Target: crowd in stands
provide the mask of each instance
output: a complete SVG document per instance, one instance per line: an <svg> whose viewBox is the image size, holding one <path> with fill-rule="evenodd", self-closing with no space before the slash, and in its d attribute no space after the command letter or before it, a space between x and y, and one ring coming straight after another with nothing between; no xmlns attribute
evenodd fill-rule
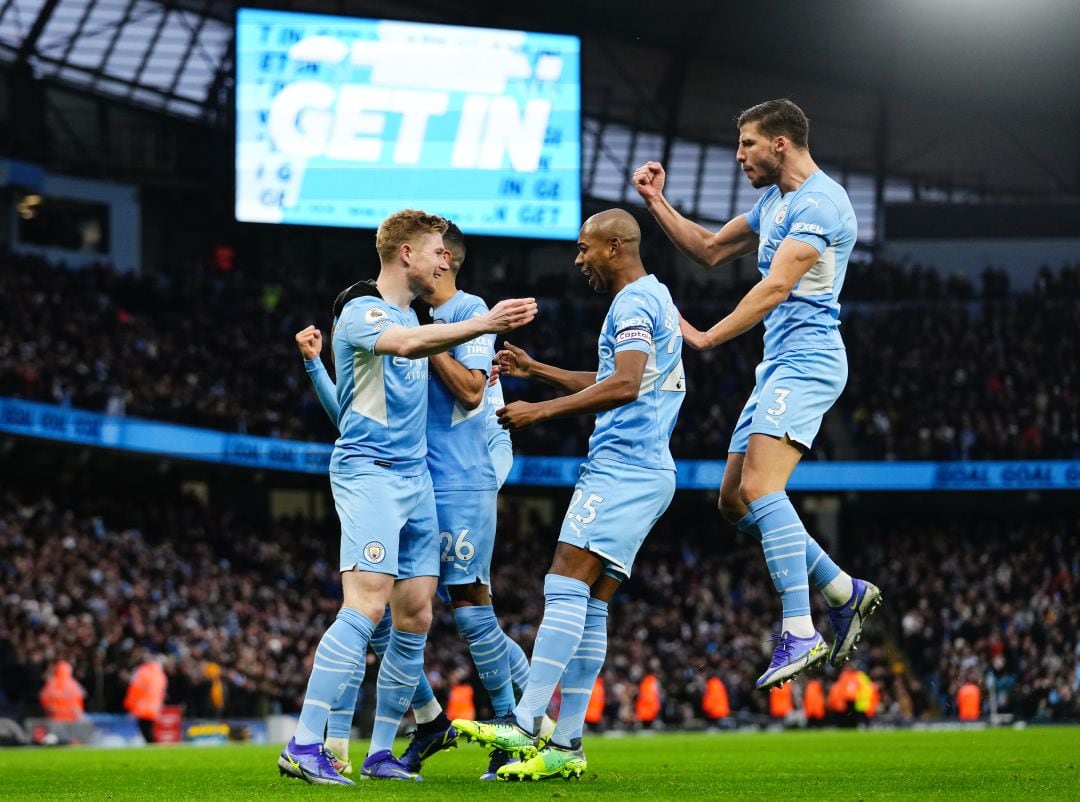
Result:
<svg viewBox="0 0 1080 802"><path fill-rule="evenodd" d="M164 655L169 703L183 705L187 716L251 716L298 711L315 644L339 606L335 520L259 522L194 501L143 493L137 499L4 488L0 511L0 700L32 709L52 664L67 659L87 694L86 711L120 711L129 679L136 666L156 654ZM1066 720L1080 717L1080 591L1080 521L1074 512L905 518L877 515L852 522L836 553L853 574L873 579L884 588L886 601L857 652L857 664L878 685L880 717L890 720L948 717L958 685L996 674L999 712L1041 720ZM609 651L605 672L608 726L633 726L635 689L647 673L660 680L663 725L688 726L701 719L701 696L711 676L725 682L734 718L768 714L768 696L753 690L753 681L769 660L768 635L776 628L779 605L757 543L737 533L716 515L713 498L681 493L638 555L633 574L611 605ZM492 592L505 629L529 652L543 606L542 580L550 559L564 496L549 496L551 506L503 496ZM429 641L427 671L442 700L455 677L476 677L469 656L448 612L436 603L436 621ZM365 715L370 715L375 669L368 669ZM819 628L829 637L824 608L816 600ZM486 696L477 683L478 713L486 715Z"/></svg>
<svg viewBox="0 0 1080 802"><path fill-rule="evenodd" d="M150 274L121 275L105 267L74 271L51 266L31 256L0 256L0 395L94 410L289 439L331 441L337 433L315 400L292 340L293 333L314 320L328 334L329 304L338 289L254 284L235 274L177 279ZM1075 352L1080 348L1080 269L1041 270L1032 292L1011 295L1006 272L988 269L978 287L962 277L943 278L930 267L903 268L877 263L850 267L843 324L850 365L849 386L823 426L810 459L941 459L1072 458L1080 454L1080 396ZM684 354L689 389L673 440L673 452L680 458L722 458L732 429L753 382L753 369L761 355L760 331L753 331L711 352ZM592 369L596 363L596 337L609 300L587 293L570 272L512 289L542 297L537 321L512 339L539 359L573 369ZM521 454L583 455L592 423L584 417L518 433L515 444ZM682 313L699 327L709 325L728 311L739 293L712 300L695 284L673 282ZM551 389L512 379L505 388L508 399L548 397ZM461 284L484 294L488 289L478 272L475 287L467 274Z"/></svg>
<svg viewBox="0 0 1080 802"><path fill-rule="evenodd" d="M259 435L330 442L336 433L316 402L296 354L291 334L313 320L325 326L331 290L251 284L236 276L176 280L154 275L120 275L105 267L76 271L48 266L33 257L0 258L0 395ZM1041 271L1032 294L1010 295L1007 273L988 269L979 291L962 277L943 279L932 268L852 265L843 327L850 365L849 387L824 424L810 459L926 459L1071 458L1080 453L1080 397L1075 353L1080 320L1078 270ZM712 352L685 352L689 391L673 441L673 452L680 458L716 458L725 453L728 438L753 382L753 368L762 354L759 332L751 332ZM516 289L543 295L538 321L513 338L540 360L575 369L594 368L597 333L608 302L575 288L569 275ZM581 418L519 433L516 445L521 453L568 455L583 454L592 422ZM679 307L686 318L702 327L722 317L737 294L718 302L689 291ZM549 388L511 379L506 386L507 398L539 399L551 395Z"/></svg>

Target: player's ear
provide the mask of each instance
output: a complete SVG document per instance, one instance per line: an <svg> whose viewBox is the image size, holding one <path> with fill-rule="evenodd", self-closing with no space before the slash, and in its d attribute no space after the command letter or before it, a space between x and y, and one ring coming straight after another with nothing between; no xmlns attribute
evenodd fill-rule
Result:
<svg viewBox="0 0 1080 802"><path fill-rule="evenodd" d="M408 264L411 260L413 249L411 243L403 243L399 248L399 256L404 263Z"/></svg>
<svg viewBox="0 0 1080 802"><path fill-rule="evenodd" d="M610 237L609 240L609 255L612 259L620 249L622 244L620 239L617 237Z"/></svg>

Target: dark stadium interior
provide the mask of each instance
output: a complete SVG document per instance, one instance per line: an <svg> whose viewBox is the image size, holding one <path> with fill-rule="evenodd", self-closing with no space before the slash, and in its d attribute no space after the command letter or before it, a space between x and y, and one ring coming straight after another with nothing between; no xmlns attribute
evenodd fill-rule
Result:
<svg viewBox="0 0 1080 802"><path fill-rule="evenodd" d="M850 377L806 461L977 466L994 461L1071 465L1071 484L1061 489L795 492L795 507L848 571L881 586L886 598L853 659L880 693L876 722L898 726L955 721L959 686L981 686L984 722L1080 723L1080 154L1080 5L1054 0L1006 5L993 25L968 3L905 3L725 4L704 0L667 4L581 0L522 4L452 0L258 2L263 8L576 34L583 38L582 213L627 207L642 225L644 263L668 285L685 318L701 328L722 318L760 278L751 256L722 271L700 272L668 242L628 180L646 158L672 163L670 190L680 211L713 230L744 208L732 157L738 111L761 98L790 95L809 111L814 154L852 190L861 236L840 298ZM238 3L186 0L139 3L148 24L185 19L176 48L147 70L154 45L134 55L126 75L111 73L113 61L79 58L79 37L104 36L83 24L99 6L116 12L106 38L129 39L121 0L14 2L0 5L0 398L297 442L329 444L337 437L304 371L292 335L310 323L330 333L330 304L341 289L378 270L372 230L236 222L233 22ZM169 700L192 719L252 719L299 712L315 646L340 605L338 522L325 476L230 466L29 437L0 428L0 718L40 719L39 691L57 660L71 661L91 713L120 713L131 672L150 655L163 654ZM643 675L659 677L664 707L655 728L705 729L702 696L709 677L721 677L731 698L730 727L768 726L770 696L753 688L781 613L759 546L717 514L715 490L683 489L649 538L611 608L605 717L599 729L637 730L633 701ZM610 299L592 294L573 265L573 242L470 235L460 286L487 299L536 296L537 322L507 338L543 361L578 370L596 369L596 336ZM514 485L501 492L492 592L504 627L529 653L543 610L543 580L571 489ZM722 460L762 355L760 326L712 352L684 351L689 390L671 443L676 460ZM15 165L135 188L140 222L111 221L105 205L56 203L47 215L25 211L42 200L6 172ZM483 716L487 699L450 614L437 603L425 670L440 699L456 681L472 683ZM594 418L580 416L513 433L516 456L584 458ZM368 670L356 724L367 733L374 713L375 671ZM546 386L507 378L507 400L551 398ZM118 226L137 247L137 264L110 261ZM185 94L185 42L203 71L197 89ZM726 172L722 191L711 186L715 159ZM941 223L940 209L955 206L954 226Z"/></svg>

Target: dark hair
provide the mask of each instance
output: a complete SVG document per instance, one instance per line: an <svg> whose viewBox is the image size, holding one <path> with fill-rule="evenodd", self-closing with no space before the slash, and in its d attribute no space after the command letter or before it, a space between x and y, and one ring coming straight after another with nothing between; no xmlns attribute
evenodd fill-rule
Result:
<svg viewBox="0 0 1080 802"><path fill-rule="evenodd" d="M450 265L456 271L460 268L465 256L465 244L463 232L453 221L447 219L447 228L442 236L444 245L452 251L454 255L454 264Z"/></svg>
<svg viewBox="0 0 1080 802"><path fill-rule="evenodd" d="M748 123L757 122L763 133L770 137L785 136L797 147L806 149L808 140L809 121L802 109L789 99L784 98L771 100L758 104L741 112L737 119L737 124L739 128Z"/></svg>
<svg viewBox="0 0 1080 802"><path fill-rule="evenodd" d="M336 319L340 317L344 308L347 303L355 298L372 295L381 297L374 280L367 279L359 281L348 287L339 293L332 306L332 319Z"/></svg>

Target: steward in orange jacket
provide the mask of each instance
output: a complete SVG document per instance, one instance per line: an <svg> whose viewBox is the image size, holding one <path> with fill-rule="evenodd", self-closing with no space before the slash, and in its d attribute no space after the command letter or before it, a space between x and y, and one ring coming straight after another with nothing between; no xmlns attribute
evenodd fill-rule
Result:
<svg viewBox="0 0 1080 802"><path fill-rule="evenodd" d="M824 719L826 714L826 700L823 686L820 680L815 679L807 682L804 691L803 705L806 718L809 721L820 721Z"/></svg>
<svg viewBox="0 0 1080 802"><path fill-rule="evenodd" d="M154 659L150 659L140 665L131 679L124 701L124 708L138 720L140 729L147 743L154 743L153 724L164 704L168 680L161 663Z"/></svg>
<svg viewBox="0 0 1080 802"><path fill-rule="evenodd" d="M635 710L635 717L642 724L652 723L658 716L661 710L660 689L657 677L652 673L643 678L639 686Z"/></svg>
<svg viewBox="0 0 1080 802"><path fill-rule="evenodd" d="M52 673L47 680L40 694L40 703L49 719L59 722L74 722L83 719L85 691L74 677L71 664L65 660L61 660L56 663Z"/></svg>
<svg viewBox="0 0 1080 802"><path fill-rule="evenodd" d="M446 711L446 715L450 720L459 719L466 719L471 720L475 719L476 713L473 687L467 683L457 683L450 688Z"/></svg>
<svg viewBox="0 0 1080 802"><path fill-rule="evenodd" d="M702 701L702 709L707 719L713 722L730 716L730 707L728 695L725 685L720 678L715 676L708 679Z"/></svg>
<svg viewBox="0 0 1080 802"><path fill-rule="evenodd" d="M973 721L978 720L981 710L981 692L978 685L968 682L961 686L957 693L957 705L959 719L965 721Z"/></svg>
<svg viewBox="0 0 1080 802"><path fill-rule="evenodd" d="M794 704L792 692L792 683L788 682L784 684L770 689L769 708L770 716L781 719L785 718L794 711Z"/></svg>
<svg viewBox="0 0 1080 802"><path fill-rule="evenodd" d="M585 715L585 722L591 725L598 725L602 723L606 702L606 693L602 677L598 676L595 681Z"/></svg>

